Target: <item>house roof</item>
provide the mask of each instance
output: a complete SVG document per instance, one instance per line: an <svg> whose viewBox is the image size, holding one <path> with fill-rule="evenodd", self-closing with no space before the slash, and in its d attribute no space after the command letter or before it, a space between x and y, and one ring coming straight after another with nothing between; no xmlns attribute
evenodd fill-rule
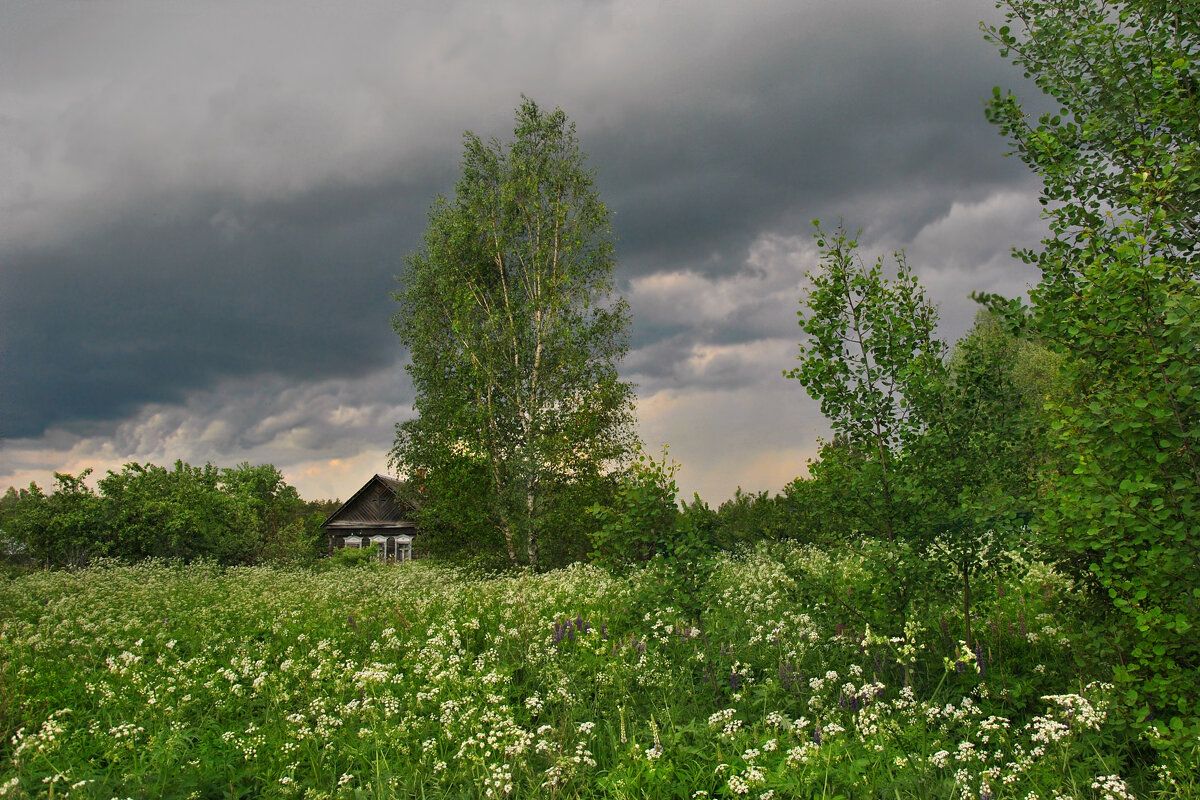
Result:
<svg viewBox="0 0 1200 800"><path fill-rule="evenodd" d="M322 529L381 529L414 528L416 524L410 520L411 510L399 500L398 494L403 485L400 481L387 476L376 474L322 523Z"/></svg>

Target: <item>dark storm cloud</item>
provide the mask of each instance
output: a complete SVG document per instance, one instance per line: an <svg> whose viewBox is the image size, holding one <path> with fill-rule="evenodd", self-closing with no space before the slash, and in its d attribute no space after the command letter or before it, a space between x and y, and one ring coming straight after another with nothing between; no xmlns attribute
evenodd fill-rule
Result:
<svg viewBox="0 0 1200 800"><path fill-rule="evenodd" d="M165 220L149 205L143 213L66 244L38 252L11 255L0 277L0 319L4 319L7 374L23 377L0 384L0 408L5 409L4 434L11 438L36 436L52 423L124 417L146 402L180 401L190 391L211 386L220 378L272 373L297 380L358 376L393 363L401 353L388 323L394 309L389 297L405 251L419 233L420 217L405 212L426 202L425 192L415 198L403 185L331 188L291 202L252 206L215 197L194 200L186 209L172 209Z"/></svg>
<svg viewBox="0 0 1200 800"><path fill-rule="evenodd" d="M983 103L993 84L1012 85L1020 78L980 37L977 21L996 16L991 1L672 3L522 1L499 5L480 2L322 6L219 4L220 13L147 4L17 5L0 31L0 416L0 436L36 444L45 429L110 430L107 447L137 453L167 453L156 441L190 442L204 458L265 451L266 443L217 431L253 431L262 419L292 420L296 448L325 452L351 413L308 414L330 402L330 380L355 388L335 407L373 407L361 436L382 436L378 415L411 399L396 362L403 356L390 326L392 279L419 240L432 197L452 190L463 129L507 139L521 92L575 119L602 196L614 213L619 282L634 307L633 350L623 367L642 393L730 390L774 379L792 356L802 272L815 263L809 218L863 228L866 255L905 246L922 258L951 327L960 332L972 312L955 299L974 288L1021 288L1024 277L1005 273L1007 248L1031 237L1028 176L983 118Z"/></svg>
<svg viewBox="0 0 1200 800"><path fill-rule="evenodd" d="M984 100L993 85L1014 77L992 50L978 41L970 12L949 9L948 20L928 28L900 19L870 27L805 28L798 11L793 34L755 58L735 59L697 75L698 96L688 104L667 102L620 118L620 133L591 139L594 161L603 165L599 181L616 212L626 274L641 274L680 264L715 275L737 269L756 234L763 230L805 230L811 217L846 217L850 225L868 227L873 235L906 239L949 210L955 199L970 199L1022 181L1027 174L1020 163L999 157L1005 145L983 116ZM912 17L910 6L893 13Z"/></svg>

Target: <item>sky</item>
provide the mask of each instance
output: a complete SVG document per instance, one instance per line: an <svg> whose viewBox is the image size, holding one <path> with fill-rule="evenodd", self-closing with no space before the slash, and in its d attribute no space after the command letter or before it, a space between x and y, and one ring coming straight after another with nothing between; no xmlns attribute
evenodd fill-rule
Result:
<svg viewBox="0 0 1200 800"><path fill-rule="evenodd" d="M0 6L0 487L53 484L53 473L117 470L126 462L274 463L305 498L347 498L375 472L386 473L395 424L413 415L405 352L391 328L397 274L419 243L433 197L453 192L465 131L508 140L522 94L570 116L614 222L618 289L632 307L631 347L620 374L636 385L640 433L651 453L668 444L683 494L718 504L736 490L776 492L805 469L829 429L816 402L782 373L796 364L804 274L819 265L811 219L860 231L867 260L902 249L940 311L943 337L950 342L968 331L976 310L970 291L1022 294L1037 277L1010 253L1044 238L1036 179L984 118L985 100L998 85L1031 100L1037 92L983 38L979 23L1003 21L990 0L534 0L167 2L9 0Z"/></svg>

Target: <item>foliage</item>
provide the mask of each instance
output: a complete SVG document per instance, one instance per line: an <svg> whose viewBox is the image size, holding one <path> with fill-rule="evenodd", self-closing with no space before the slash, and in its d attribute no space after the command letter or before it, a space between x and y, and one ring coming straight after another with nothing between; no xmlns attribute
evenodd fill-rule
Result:
<svg viewBox="0 0 1200 800"><path fill-rule="evenodd" d="M374 544L364 547L345 547L337 548L328 560L327 567L360 568L370 566L379 562L380 554L379 547Z"/></svg>
<svg viewBox="0 0 1200 800"><path fill-rule="evenodd" d="M925 429L925 423L906 399L917 395L940 375L945 346L934 336L938 317L901 253L897 254L895 277L885 277L882 258L868 266L856 254L858 243L842 228L827 236L817 228L817 243L821 250L821 268L809 274L810 287L803 301L800 325L807 338L800 346L799 366L785 373L803 384L809 395L818 400L835 433L835 446L822 448L822 462L838 457L839 463L855 467L842 472L854 497L855 528L865 535L878 535L891 541L910 537L921 528L916 507L905 494L901 448Z"/></svg>
<svg viewBox="0 0 1200 800"><path fill-rule="evenodd" d="M107 548L103 540L94 529L94 521L102 515L99 500L85 481L91 470L85 470L78 477L55 472L55 491L47 497L35 483L18 493L10 489L3 525L11 548L40 565L83 565L91 557L103 554Z"/></svg>
<svg viewBox="0 0 1200 800"><path fill-rule="evenodd" d="M428 493L425 515L444 518L457 535L483 543L492 539L486 529L499 530L510 562L532 565L565 560L584 543L561 541L566 536L586 537L576 526L558 526L551 514L578 520L606 489L609 468L625 458L633 441L631 387L618 379L616 364L627 348L628 309L624 301L611 299L613 259L608 211L598 197L572 125L561 110L545 112L527 98L517 111L513 142L506 145L467 133L456 197L434 201L422 247L407 261L393 326L412 355L408 370L416 390L416 418L398 425L392 462L409 475L422 475L439 489ZM456 510L482 499L483 518L463 519Z"/></svg>
<svg viewBox="0 0 1200 800"><path fill-rule="evenodd" d="M611 505L595 505L588 511L598 524L591 534L593 561L609 567L647 561L656 556L673 556L676 545L676 532L679 510L676 504L678 489L675 478L679 465L668 459L665 449L659 462L640 451L619 482Z"/></svg>
<svg viewBox="0 0 1200 800"><path fill-rule="evenodd" d="M1006 564L1006 554L1026 541L1034 499L1034 469L1043 446L1036 410L1019 388L1015 372L1021 356L1030 352L987 311L981 311L971 332L956 344L947 362L920 386L911 403L926 423L923 432L905 445L904 457L915 462L907 488L936 532L928 543L929 551L955 567L962 590L966 643L973 645L971 618L972 581Z"/></svg>
<svg viewBox="0 0 1200 800"><path fill-rule="evenodd" d="M45 566L79 566L100 555L130 560L152 557L184 559L209 558L224 563L248 563L258 561L307 562L321 553L321 503L309 510L274 466L242 464L232 469L220 469L208 463L200 468L177 461L172 470L151 464L129 463L119 472L110 471L97 482L98 492L85 483L90 469L77 476L56 473L54 491L47 496L36 484L25 491L9 493L3 519L4 530L23 554Z"/></svg>
<svg viewBox="0 0 1200 800"><path fill-rule="evenodd" d="M1032 499L1031 466L1039 449L1032 407L1014 377L1022 345L989 314L983 313L972 331L951 353L934 335L938 317L901 253L897 255L895 276L884 275L882 258L868 267L857 255L857 243L842 228L829 236L817 229L822 255L821 269L812 273L799 317L807 339L801 345L800 365L789 372L820 404L834 431L834 439L821 445L819 461L811 465L811 479L790 484L784 496L804 499L820 512L804 527L821 529L823 542L871 537L888 542L887 556L895 562L894 575L880 586L896 613L891 630L902 630L921 593L944 591L944 574L937 580L929 565L931 558L953 565L961 591L966 643L973 646L972 582L1001 566L1014 534L1021 533Z"/></svg>
<svg viewBox="0 0 1200 800"><path fill-rule="evenodd" d="M1011 0L1005 3L1009 25L988 29L988 35L1059 107L1030 124L1015 96L995 91L988 113L1043 181L1043 200L1052 235L1040 251L1021 254L1041 269L1041 281L1033 293L1033 323L1039 335L1060 352L1071 391L1051 405L1060 465L1047 473L1044 520L1049 534L1080 554L1124 621L1130 638L1117 679L1143 714L1200 716L1200 547L1195 522L1200 503L1200 350L1198 343L1200 224L1200 103L1195 59L1200 50L1200 9L1196 4L1143 0Z"/></svg>
<svg viewBox="0 0 1200 800"><path fill-rule="evenodd" d="M756 544L760 540L773 540L792 535L794 528L791 517L795 509L790 508L782 496L771 496L765 491L747 493L739 486L731 498L721 503L714 513L712 523L714 541L720 547L727 549Z"/></svg>
<svg viewBox="0 0 1200 800"><path fill-rule="evenodd" d="M660 461L640 452L619 481L610 505L596 504L588 511L598 525L591 535L593 547L591 557L594 562L619 571L628 571L631 565L645 564L658 578L650 583L654 590L651 599L679 605L689 623L701 625L703 612L700 588L708 575L714 553L712 515L697 495L692 505L681 508L676 504L678 490L675 478L679 465L669 460L665 447Z"/></svg>
<svg viewBox="0 0 1200 800"><path fill-rule="evenodd" d="M878 601L871 588L890 568L874 558L886 542L869 541L828 550L781 542L717 561L698 592L706 608L703 632L688 624L675 607L647 601L661 577L651 562L618 578L594 566L476 578L424 561L389 569L327 570L152 563L33 574L0 584L0 785L5 796L302 797L727 797L1052 798L1055 791L1083 800L1122 796L1192 798L1198 778L1195 743L1128 740L1111 723L1112 689L1075 661L1080 644L1100 633L1074 615L1079 592L1065 575L1030 561L980 601L983 625L975 652L964 652L959 628L941 629L950 605L924 607L898 645L883 641L845 608L845 599L871 616ZM912 685L900 686L901 660L911 663Z"/></svg>
<svg viewBox="0 0 1200 800"><path fill-rule="evenodd" d="M414 510L414 519L420 531L420 549L422 554L442 558L453 558L484 553L505 554L505 546L500 523L494 514L494 507L491 501L491 476L487 467L481 460L462 454L443 453L439 468L430 472L420 472L413 478L403 483L403 498Z"/></svg>

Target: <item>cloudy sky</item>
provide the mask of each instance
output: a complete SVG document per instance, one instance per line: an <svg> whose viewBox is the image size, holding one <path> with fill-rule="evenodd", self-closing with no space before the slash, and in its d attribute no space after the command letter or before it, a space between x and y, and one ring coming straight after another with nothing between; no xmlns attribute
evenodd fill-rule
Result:
<svg viewBox="0 0 1200 800"><path fill-rule="evenodd" d="M432 197L453 190L464 130L507 139L521 93L571 116L615 222L619 284L633 311L632 347L622 374L636 383L642 436L653 450L665 443L682 466L680 486L716 504L737 488L776 491L804 469L826 427L815 403L780 373L795 364L803 273L817 264L810 219L861 229L866 255L902 249L940 307L945 337L961 336L975 315L970 290L1021 293L1034 276L1008 253L1042 238L1036 182L983 117L984 101L996 84L1030 95L1018 72L981 38L979 22L999 20L991 0L547 0L392 2L57 2L9 0L0 9L0 486L51 483L53 471L107 470L129 462L275 463L305 497L346 497L385 465L395 423L412 414L404 353L390 327L395 278L419 240Z"/></svg>

